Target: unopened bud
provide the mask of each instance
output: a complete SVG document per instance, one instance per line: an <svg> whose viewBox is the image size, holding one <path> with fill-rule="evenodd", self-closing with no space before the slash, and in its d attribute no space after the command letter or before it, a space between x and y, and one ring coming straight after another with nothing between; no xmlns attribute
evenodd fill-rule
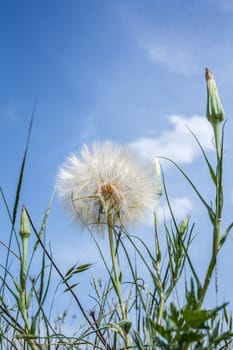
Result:
<svg viewBox="0 0 233 350"><path fill-rule="evenodd" d="M22 207L21 217L20 228L20 234L22 238L27 237L27 239L30 235L30 228L29 221L26 211L25 207Z"/></svg>
<svg viewBox="0 0 233 350"><path fill-rule="evenodd" d="M156 190L156 194L160 196L162 196L163 192L163 187L161 175L161 169L159 160L156 158L153 162L153 167L155 183Z"/></svg>
<svg viewBox="0 0 233 350"><path fill-rule="evenodd" d="M207 90L207 104L206 113L207 119L211 122L218 121L222 121L224 118L224 110L222 106L218 92L217 86L212 73L210 72L208 68L206 68L206 72Z"/></svg>
<svg viewBox="0 0 233 350"><path fill-rule="evenodd" d="M187 215L180 224L178 228L179 234L182 235L184 234L187 229L189 222L190 217L191 216Z"/></svg>

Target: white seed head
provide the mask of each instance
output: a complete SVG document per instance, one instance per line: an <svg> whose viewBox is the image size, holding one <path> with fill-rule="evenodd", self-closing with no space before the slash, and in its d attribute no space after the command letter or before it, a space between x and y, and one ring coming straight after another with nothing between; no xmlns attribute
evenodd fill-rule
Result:
<svg viewBox="0 0 233 350"><path fill-rule="evenodd" d="M81 223L103 231L106 223L109 212L113 219L113 223L125 227L131 224L135 224L141 221L145 216L146 209L153 209L156 203L156 191L151 170L144 166L143 161L128 147L115 144L110 141L106 141L102 143L94 143L91 151L85 144L79 155L75 154L70 155L66 160L63 166L58 171L56 188L68 212Z"/></svg>

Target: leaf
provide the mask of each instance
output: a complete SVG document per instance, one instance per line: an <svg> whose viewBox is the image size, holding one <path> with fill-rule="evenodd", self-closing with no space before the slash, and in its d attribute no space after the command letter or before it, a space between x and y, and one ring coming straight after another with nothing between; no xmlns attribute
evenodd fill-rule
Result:
<svg viewBox="0 0 233 350"><path fill-rule="evenodd" d="M77 274L87 270L88 269L92 266L92 264L86 263L87 264L83 264L78 266L76 264L71 267L66 273L64 277L64 279L62 283L66 283L71 279L74 274Z"/></svg>
<svg viewBox="0 0 233 350"><path fill-rule="evenodd" d="M118 322L118 325L123 329L126 334L128 334L130 330L132 323L128 320L120 320L122 321Z"/></svg>
<svg viewBox="0 0 233 350"><path fill-rule="evenodd" d="M75 274L85 271L90 268L93 264L87 263L85 264L83 264L77 267L73 273Z"/></svg>
<svg viewBox="0 0 233 350"><path fill-rule="evenodd" d="M27 311L29 309L31 301L33 297L34 293L34 287L32 287L29 292L28 296L26 300L26 306L25 304Z"/></svg>
<svg viewBox="0 0 233 350"><path fill-rule="evenodd" d="M64 290L64 293L71 290L76 287L79 283L74 283L76 284L71 285Z"/></svg>
<svg viewBox="0 0 233 350"><path fill-rule="evenodd" d="M207 203L204 199L201 194L196 187L192 182L191 180L181 168L182 167L179 167L177 163L170 159L166 157L161 157L159 158L167 160L170 162L176 167L188 182L190 184L194 191L197 195L203 204L206 208L208 212L211 223L214 223L215 218L215 214L212 209Z"/></svg>
<svg viewBox="0 0 233 350"><path fill-rule="evenodd" d="M178 231L180 235L183 235L184 234L188 227L190 216L191 215L186 215L182 222L179 224Z"/></svg>
<svg viewBox="0 0 233 350"><path fill-rule="evenodd" d="M227 304L228 303L226 303L222 305L213 309L207 310L193 310L186 308L183 312L184 317L187 323L192 327L196 327L201 324L216 316L219 310L223 309Z"/></svg>
<svg viewBox="0 0 233 350"><path fill-rule="evenodd" d="M13 227L16 219L16 218L20 194L22 183L24 172L25 165L26 161L29 144L30 137L31 133L32 127L35 111L35 106L34 106L30 122L28 132L26 145L22 162L18 182L15 200L14 205L12 220L13 220Z"/></svg>
<svg viewBox="0 0 233 350"><path fill-rule="evenodd" d="M193 136L195 140L199 146L201 150L207 165L211 178L215 186L216 186L217 182L216 176L214 171L210 163L202 146L197 137L191 129L186 125L186 126L190 132Z"/></svg>
<svg viewBox="0 0 233 350"><path fill-rule="evenodd" d="M145 350L145 349L144 345L142 341L139 333L135 331L134 334L134 340L135 344L139 350Z"/></svg>
<svg viewBox="0 0 233 350"><path fill-rule="evenodd" d="M233 227L233 221L227 228L224 233L220 239L219 244L219 248L221 248L226 240L230 232Z"/></svg>

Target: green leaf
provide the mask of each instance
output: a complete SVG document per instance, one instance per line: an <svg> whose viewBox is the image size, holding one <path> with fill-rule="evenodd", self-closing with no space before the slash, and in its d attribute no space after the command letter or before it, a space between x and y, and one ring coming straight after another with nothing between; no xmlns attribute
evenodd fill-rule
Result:
<svg viewBox="0 0 233 350"><path fill-rule="evenodd" d="M209 217L211 221L211 223L214 223L215 218L215 214L212 209L207 203L204 199L201 194L191 180L181 168L182 167L179 167L177 163L170 159L166 157L161 157L159 158L167 160L170 162L176 167L188 182L190 184L194 191L197 195L203 204L206 208L209 215Z"/></svg>
<svg viewBox="0 0 233 350"><path fill-rule="evenodd" d="M216 186L217 182L216 176L214 171L210 163L202 146L198 139L192 130L186 125L186 126L195 139L195 140L199 146L201 150L207 165L211 178L215 186Z"/></svg>
<svg viewBox="0 0 233 350"><path fill-rule="evenodd" d="M88 270L93 264L87 263L85 264L83 264L79 266L74 270L73 274L77 274L84 271Z"/></svg>
<svg viewBox="0 0 233 350"><path fill-rule="evenodd" d="M30 290L28 296L26 300L26 306L25 304L27 311L29 309L31 301L33 297L34 293L34 285Z"/></svg>
<svg viewBox="0 0 233 350"><path fill-rule="evenodd" d="M123 329L126 334L128 334L130 330L132 324L133 323L128 320L120 320L122 321L118 322L118 325Z"/></svg>
<svg viewBox="0 0 233 350"><path fill-rule="evenodd" d="M183 235L187 229L188 227L190 216L191 215L186 215L182 222L180 224L178 228L178 231L180 235Z"/></svg>
<svg viewBox="0 0 233 350"><path fill-rule="evenodd" d="M224 233L220 239L219 243L219 247L221 248L225 242L228 237L228 236L230 232L233 227L233 221L227 228Z"/></svg>
<svg viewBox="0 0 233 350"><path fill-rule="evenodd" d="M64 293L71 290L76 287L79 283L74 283L76 284L71 285L64 290Z"/></svg>

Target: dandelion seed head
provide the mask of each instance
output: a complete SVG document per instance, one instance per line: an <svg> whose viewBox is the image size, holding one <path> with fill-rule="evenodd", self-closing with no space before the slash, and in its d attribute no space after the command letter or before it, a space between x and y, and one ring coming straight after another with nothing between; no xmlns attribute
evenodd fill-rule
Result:
<svg viewBox="0 0 233 350"><path fill-rule="evenodd" d="M79 154L71 154L60 168L58 172L56 188L61 199L68 213L76 220L83 224L101 231L103 231L106 223L108 214L111 213L113 224L125 227L142 221L148 209L153 210L157 200L152 173L152 169L149 169L134 151L125 146L118 145L110 141L106 141L102 143L95 142L90 150L85 144Z"/></svg>

